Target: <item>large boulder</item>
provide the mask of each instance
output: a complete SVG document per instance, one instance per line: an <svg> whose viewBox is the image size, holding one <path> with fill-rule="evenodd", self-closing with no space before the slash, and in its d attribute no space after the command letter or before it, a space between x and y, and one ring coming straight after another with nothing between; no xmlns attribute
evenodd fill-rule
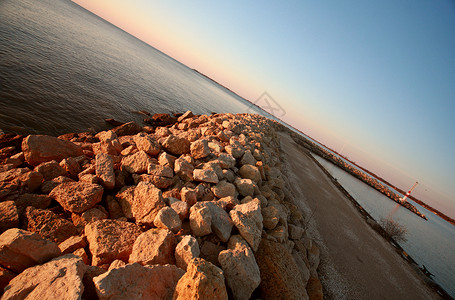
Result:
<svg viewBox="0 0 455 300"><path fill-rule="evenodd" d="M100 181L103 186L107 189L113 189L115 186L115 181L114 164L112 156L109 155L104 153L101 153L96 155L96 174Z"/></svg>
<svg viewBox="0 0 455 300"><path fill-rule="evenodd" d="M169 230L156 228L153 228L139 235L139 236L134 243L131 254L128 261L131 263L137 262L143 265L164 264L175 264L174 251L176 242L173 234Z"/></svg>
<svg viewBox="0 0 455 300"><path fill-rule="evenodd" d="M194 179L193 176L194 166L184 159L182 158L178 158L174 163L174 170L177 175L183 180L187 181L191 181Z"/></svg>
<svg viewBox="0 0 455 300"><path fill-rule="evenodd" d="M260 270L261 280L259 287L261 293L260 298L265 300L270 299L308 299L308 296L306 292L306 283L303 279L296 263L293 257L289 252L286 247L282 244L265 239L262 239L255 256Z"/></svg>
<svg viewBox="0 0 455 300"><path fill-rule="evenodd" d="M206 223L210 223L210 228L211 228L210 232L214 232L218 237L221 241L226 242L228 241L232 230L233 224L229 216L224 209L212 202L199 202L191 207L190 212L190 226L192 221L191 215L195 215L193 213L204 211L205 207L207 209L211 217L208 217L211 221ZM191 228L193 229L193 225Z"/></svg>
<svg viewBox="0 0 455 300"><path fill-rule="evenodd" d="M85 232L89 246L90 251L92 255L92 265L99 266L104 264L108 264L117 259L127 262L133 248L133 245L136 239L142 232L138 226L132 223L116 220L107 219L105 220L101 220L90 223L85 226Z"/></svg>
<svg viewBox="0 0 455 300"><path fill-rule="evenodd" d="M182 223L180 218L176 211L172 208L168 206L165 206L159 211L154 220L154 225L159 228L167 229L175 233L179 232L182 226Z"/></svg>
<svg viewBox="0 0 455 300"><path fill-rule="evenodd" d="M262 219L260 201L256 198L247 203L235 206L230 212L229 214L234 224L237 228L241 236L247 241L255 252L258 248L259 244L261 240L263 225L263 217Z"/></svg>
<svg viewBox="0 0 455 300"><path fill-rule="evenodd" d="M244 300L248 300L253 292L259 285L261 280L260 271L255 259L253 251L243 239L239 235L235 236L232 236L229 242L230 246L229 249L220 252L218 259L223 270L227 283L230 288L235 299Z"/></svg>
<svg viewBox="0 0 455 300"><path fill-rule="evenodd" d="M100 185L82 182L66 182L61 184L56 187L51 191L50 196L56 200L66 210L75 213L82 213L87 210L93 207L102 200L103 191L103 187Z"/></svg>
<svg viewBox="0 0 455 300"><path fill-rule="evenodd" d="M39 165L40 163L49 161L53 160L60 161L65 158L70 157L76 157L84 154L80 146L68 141L61 140L57 138L45 135L28 135L22 142L22 149L26 162L33 166Z"/></svg>
<svg viewBox="0 0 455 300"><path fill-rule="evenodd" d="M166 206L162 194L161 190L157 188L152 184L148 182L140 182L136 187L134 191L134 199L131 208L132 215L135 219L138 224L153 225L154 220L159 211Z"/></svg>
<svg viewBox="0 0 455 300"><path fill-rule="evenodd" d="M98 296L100 300L115 299L161 299L168 300L172 299L173 294L178 281L182 277L185 272L174 265L161 265L143 266L137 263L133 263L113 269L93 279L96 287Z"/></svg>
<svg viewBox="0 0 455 300"><path fill-rule="evenodd" d="M223 275L223 271L211 263L201 258L195 258L189 263L187 271L180 279L177 284L173 298L174 300L193 299L205 300L228 299L225 283L225 279Z"/></svg>
<svg viewBox="0 0 455 300"><path fill-rule="evenodd" d="M182 269L187 270L188 263L194 258L199 257L200 253L199 245L197 241L192 235L187 235L182 237L181 241L178 243L175 249L175 257L177 266Z"/></svg>
<svg viewBox="0 0 455 300"><path fill-rule="evenodd" d="M208 145L208 141L206 140L198 140L194 142L192 142L190 147L191 155L194 159L199 159L207 157L211 152L211 151Z"/></svg>
<svg viewBox="0 0 455 300"><path fill-rule="evenodd" d="M166 151L174 155L179 156L190 152L190 142L187 140L183 138L173 135L168 135L170 136L166 137L162 144Z"/></svg>
<svg viewBox="0 0 455 300"><path fill-rule="evenodd" d="M239 170L239 175L243 178L250 179L255 182L258 183L261 181L261 176L258 168L255 166L247 164L244 164Z"/></svg>
<svg viewBox="0 0 455 300"><path fill-rule="evenodd" d="M72 300L81 299L84 288L82 280L87 267L77 255L69 254L54 259L42 265L35 266L27 269L10 281L9 285L5 289L2 299L65 299Z"/></svg>
<svg viewBox="0 0 455 300"><path fill-rule="evenodd" d="M134 141L135 143L137 148L141 151L143 151L152 156L156 156L159 154L160 150L160 146L156 141L155 139L148 135L142 136L139 134L134 137Z"/></svg>
<svg viewBox="0 0 455 300"><path fill-rule="evenodd" d="M38 233L43 237L57 243L60 243L72 236L77 234L77 229L73 223L61 217L49 210L40 209L32 207L27 207L25 214L25 223L29 231Z"/></svg>
<svg viewBox="0 0 455 300"><path fill-rule="evenodd" d="M234 182L236 186L238 191L241 195L245 197L254 195L254 184L252 180L250 179L244 178L246 179L236 178Z"/></svg>
<svg viewBox="0 0 455 300"><path fill-rule="evenodd" d="M50 241L42 237L38 234L15 228L5 231L0 237L0 265L1 265L15 272L19 273L29 267L46 262L55 257L59 256L61 252L56 243Z"/></svg>
<svg viewBox="0 0 455 300"><path fill-rule="evenodd" d="M0 233L1 233L8 229L18 227L19 223L19 216L18 211L16 205L14 201L6 201L4 202L0 202Z"/></svg>
<svg viewBox="0 0 455 300"><path fill-rule="evenodd" d="M36 166L34 170L42 174L45 181L50 180L57 177L66 175L66 170L62 167L59 164L59 163L54 160L46 162L44 162Z"/></svg>
<svg viewBox="0 0 455 300"><path fill-rule="evenodd" d="M122 162L122 168L128 172L131 173L146 173L148 169L148 166L153 163L153 162L149 155L144 151L139 151L135 153L134 154L123 157Z"/></svg>

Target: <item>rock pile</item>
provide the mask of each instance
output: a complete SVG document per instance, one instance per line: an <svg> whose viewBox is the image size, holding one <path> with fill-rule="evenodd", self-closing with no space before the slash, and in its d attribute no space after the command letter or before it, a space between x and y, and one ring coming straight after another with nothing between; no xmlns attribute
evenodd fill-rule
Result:
<svg viewBox="0 0 455 300"><path fill-rule="evenodd" d="M93 133L66 134L59 137L32 135L23 138L21 147L6 144L0 151L3 162L0 166L0 287L4 291L2 299L32 298L91 299L254 299L322 299L322 288L318 278L319 250L305 230L303 215L293 203L294 199L281 169L280 148L273 121L257 115L214 114L196 116L188 112L167 125L153 127L127 123L108 131ZM166 116L160 115L159 120L168 120Z"/></svg>

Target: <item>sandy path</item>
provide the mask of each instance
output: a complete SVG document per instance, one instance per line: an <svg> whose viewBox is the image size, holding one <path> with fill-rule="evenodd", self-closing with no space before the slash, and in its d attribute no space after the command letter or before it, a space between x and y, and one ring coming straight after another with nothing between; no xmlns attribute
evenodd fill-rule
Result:
<svg viewBox="0 0 455 300"><path fill-rule="evenodd" d="M438 299L437 294L427 287L409 264L396 253L393 247L367 225L362 216L348 199L332 184L330 180L314 162L308 156L304 148L296 144L288 134L280 133L282 148L288 164L288 174L292 189L296 197L296 203L305 213L307 217L314 213L309 225L309 230L312 236L316 238L321 251L321 263L319 268L321 272L321 279L327 299Z"/></svg>

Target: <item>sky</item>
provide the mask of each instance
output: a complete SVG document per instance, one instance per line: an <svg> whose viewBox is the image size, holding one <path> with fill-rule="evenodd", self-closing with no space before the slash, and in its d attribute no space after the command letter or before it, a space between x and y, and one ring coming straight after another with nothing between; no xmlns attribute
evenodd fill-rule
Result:
<svg viewBox="0 0 455 300"><path fill-rule="evenodd" d="M200 71L252 102L266 91L285 111L281 119L406 191L418 180L419 185L412 194L455 219L455 0L428 1L416 0L350 1L224 1L84 0L73 1L186 65Z"/></svg>

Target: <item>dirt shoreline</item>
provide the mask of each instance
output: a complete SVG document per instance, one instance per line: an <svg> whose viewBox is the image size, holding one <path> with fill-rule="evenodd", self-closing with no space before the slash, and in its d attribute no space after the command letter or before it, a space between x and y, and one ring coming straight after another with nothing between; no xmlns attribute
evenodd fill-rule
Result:
<svg viewBox="0 0 455 300"><path fill-rule="evenodd" d="M403 260L402 249L393 247L373 230L370 224L375 223L364 221L372 218L355 201L347 192L341 190L334 179L328 177L304 147L297 145L288 133L279 132L282 145L283 156L288 165L288 175L292 191L296 196L296 205L312 218L308 224L308 231L319 243L321 254L320 274L325 296L329 299L358 299L362 298L381 299L436 299L447 296L439 294L430 288L428 280L423 274L419 275L417 267L409 257Z"/></svg>

